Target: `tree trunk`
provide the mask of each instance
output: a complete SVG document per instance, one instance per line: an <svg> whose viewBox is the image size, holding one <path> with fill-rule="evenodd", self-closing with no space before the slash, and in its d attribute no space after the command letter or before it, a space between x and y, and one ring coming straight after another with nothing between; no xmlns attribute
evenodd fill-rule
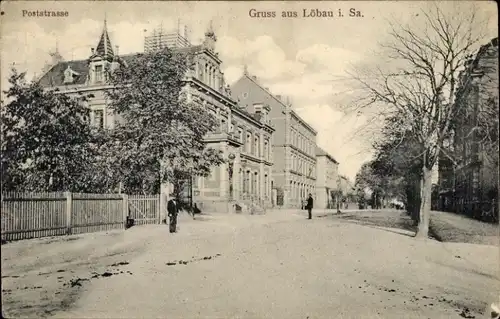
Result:
<svg viewBox="0 0 500 319"><path fill-rule="evenodd" d="M420 193L421 200L419 212L419 222L416 237L423 238L427 238L429 229L430 218L431 204L432 182L432 170L428 168L424 165L422 170L421 185Z"/></svg>

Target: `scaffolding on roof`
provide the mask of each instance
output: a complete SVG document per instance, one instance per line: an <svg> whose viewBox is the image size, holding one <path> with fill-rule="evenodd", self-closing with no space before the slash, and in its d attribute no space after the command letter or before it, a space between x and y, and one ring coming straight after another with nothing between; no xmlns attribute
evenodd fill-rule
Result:
<svg viewBox="0 0 500 319"><path fill-rule="evenodd" d="M189 38L189 29L187 25L185 25L181 29L181 22L179 18L177 25L177 28L173 30L169 30L165 31L162 24L157 28L154 29L150 34L144 37L144 52L148 53L162 50L167 47L172 49L177 48L182 48L191 46Z"/></svg>

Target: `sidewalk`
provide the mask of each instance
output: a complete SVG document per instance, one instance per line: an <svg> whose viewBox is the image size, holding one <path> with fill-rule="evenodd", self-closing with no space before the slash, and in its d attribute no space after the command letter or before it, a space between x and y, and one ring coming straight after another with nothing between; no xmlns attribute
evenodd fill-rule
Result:
<svg viewBox="0 0 500 319"><path fill-rule="evenodd" d="M488 245L500 245L500 228L498 224L492 224L475 220L467 217L452 213L436 211L431 211L431 217L430 230L437 239L441 241L452 242L459 242Z"/></svg>
<svg viewBox="0 0 500 319"><path fill-rule="evenodd" d="M439 241L446 242L469 243L473 244L492 245L496 246L500 244L500 229L498 224L491 224L471 219L463 216L445 212L431 211L431 217L429 234ZM362 224L372 226L395 228L407 231L414 234L417 229L410 217L407 213L401 210L396 210L383 209L379 210L343 210L340 214L332 213L332 216L348 221Z"/></svg>
<svg viewBox="0 0 500 319"><path fill-rule="evenodd" d="M384 217L383 211L335 215L333 210L313 210L313 219L308 222L306 210L268 210L266 215L229 214L197 215L194 221L188 214L179 214L179 233L170 234L166 225L151 225L132 227L126 231L80 235L76 240L62 238L40 241L20 241L2 247L2 281L4 312L11 317L106 318L142 317L147 318L279 318L370 318L452 318L466 309L478 317L497 292L498 249L492 246L418 241L402 234L343 222L336 216L369 216ZM384 212L396 219L398 213Z"/></svg>

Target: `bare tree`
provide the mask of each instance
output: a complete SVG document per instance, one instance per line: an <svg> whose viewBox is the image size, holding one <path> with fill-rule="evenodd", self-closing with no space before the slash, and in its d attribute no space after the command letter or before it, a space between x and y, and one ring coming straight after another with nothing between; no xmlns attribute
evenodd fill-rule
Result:
<svg viewBox="0 0 500 319"><path fill-rule="evenodd" d="M420 155L423 163L421 174L421 199L417 237L427 238L430 218L432 181L432 171L443 147L443 142L449 134L453 120L457 113L455 98L460 72L464 67L469 56L484 39L482 35L476 8L454 8L460 10L450 10L450 3L432 3L416 15L410 24L390 23L391 30L388 41L380 46L390 62L384 65L378 65L372 70L359 70L351 75L360 86L364 93L354 107L358 109L380 107L379 114L386 116L396 114L403 115L404 122L401 124L412 134L423 150Z"/></svg>

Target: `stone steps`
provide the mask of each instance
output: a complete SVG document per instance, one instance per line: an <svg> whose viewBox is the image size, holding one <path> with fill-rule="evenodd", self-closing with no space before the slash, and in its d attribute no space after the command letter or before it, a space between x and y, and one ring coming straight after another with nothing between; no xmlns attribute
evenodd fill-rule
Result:
<svg viewBox="0 0 500 319"><path fill-rule="evenodd" d="M255 203L250 200L239 200L234 203L235 207L235 211L241 213L256 214L260 214L265 213L265 209L259 205Z"/></svg>

